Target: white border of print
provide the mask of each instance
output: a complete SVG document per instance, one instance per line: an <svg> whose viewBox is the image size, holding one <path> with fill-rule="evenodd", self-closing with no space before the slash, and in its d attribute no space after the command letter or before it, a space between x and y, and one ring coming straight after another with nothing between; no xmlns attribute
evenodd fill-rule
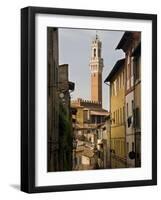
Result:
<svg viewBox="0 0 161 200"><path fill-rule="evenodd" d="M112 182L123 181L146 180L152 178L152 102L152 24L150 20L133 20L109 18L68 16L59 15L41 14L36 14L36 45L36 64L35 62L36 70L36 103L36 131L35 156L36 178L35 182L36 186L48 186L59 185L78 184L89 183ZM142 126L141 145L142 158L141 163L141 168L115 169L94 170L84 171L55 172L47 173L47 97L46 99L47 90L47 26L54 27L60 27L96 29L140 31L142 32L142 46L141 59L142 67L141 65L142 83L142 109L141 122Z"/></svg>

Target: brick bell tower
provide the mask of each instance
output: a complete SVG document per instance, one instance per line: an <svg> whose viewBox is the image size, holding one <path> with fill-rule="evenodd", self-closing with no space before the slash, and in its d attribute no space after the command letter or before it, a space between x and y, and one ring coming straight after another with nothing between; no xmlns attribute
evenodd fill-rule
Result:
<svg viewBox="0 0 161 200"><path fill-rule="evenodd" d="M91 72L91 100L100 103L102 106L102 80L103 62L103 58L101 58L101 50L102 44L98 37L97 33L96 36L96 38L92 41L91 50L90 68Z"/></svg>

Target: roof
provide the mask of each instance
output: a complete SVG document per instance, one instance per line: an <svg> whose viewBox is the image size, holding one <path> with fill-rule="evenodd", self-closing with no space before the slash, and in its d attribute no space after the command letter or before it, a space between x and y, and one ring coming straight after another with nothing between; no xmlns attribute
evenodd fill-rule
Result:
<svg viewBox="0 0 161 200"><path fill-rule="evenodd" d="M128 31L126 31L122 37L116 48L117 49L122 49L122 48L125 43L131 36L132 32Z"/></svg>
<svg viewBox="0 0 161 200"><path fill-rule="evenodd" d="M125 58L123 59L118 60L111 71L107 77L104 82L110 82L111 79L118 71L125 62Z"/></svg>
<svg viewBox="0 0 161 200"><path fill-rule="evenodd" d="M87 108L89 107L84 107L83 110L97 111L100 112L109 113L108 110L106 110L102 108L97 108L93 107Z"/></svg>
<svg viewBox="0 0 161 200"><path fill-rule="evenodd" d="M91 111L90 114L93 115L104 116L108 116L109 114L109 112L105 111Z"/></svg>
<svg viewBox="0 0 161 200"><path fill-rule="evenodd" d="M78 130L96 130L97 126L98 125L93 124L90 124L86 123L88 124L84 123L83 126L79 124L76 124L76 125L75 129Z"/></svg>

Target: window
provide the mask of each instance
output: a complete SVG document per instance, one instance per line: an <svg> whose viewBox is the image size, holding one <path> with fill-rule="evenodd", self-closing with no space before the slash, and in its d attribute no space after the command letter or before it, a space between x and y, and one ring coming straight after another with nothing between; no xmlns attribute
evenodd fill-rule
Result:
<svg viewBox="0 0 161 200"><path fill-rule="evenodd" d="M118 124L120 124L120 117L119 108L118 111Z"/></svg>
<svg viewBox="0 0 161 200"><path fill-rule="evenodd" d="M135 124L135 128L139 128L140 130L140 112L139 108L136 108L135 111L135 115L134 120Z"/></svg>
<svg viewBox="0 0 161 200"><path fill-rule="evenodd" d="M127 57L127 80L131 79L130 78L130 74L131 76L130 71L131 71L130 68L130 58L131 58L129 54Z"/></svg>
<svg viewBox="0 0 161 200"><path fill-rule="evenodd" d="M98 52L98 57L101 57L101 52L99 47Z"/></svg>
<svg viewBox="0 0 161 200"><path fill-rule="evenodd" d="M123 105L123 124L125 121L125 107Z"/></svg>
<svg viewBox="0 0 161 200"><path fill-rule="evenodd" d="M128 117L128 102L126 108L127 106L127 119Z"/></svg>
<svg viewBox="0 0 161 200"><path fill-rule="evenodd" d="M83 113L84 117L83 115L84 119L84 122L87 122L88 118L88 110L84 110Z"/></svg>
<svg viewBox="0 0 161 200"><path fill-rule="evenodd" d="M135 77L135 81L140 79L140 57L135 57L134 60L134 71Z"/></svg>
<svg viewBox="0 0 161 200"><path fill-rule="evenodd" d="M117 124L119 124L119 110L117 110Z"/></svg>
<svg viewBox="0 0 161 200"><path fill-rule="evenodd" d="M131 78L133 75L133 58L131 58Z"/></svg>
<svg viewBox="0 0 161 200"><path fill-rule="evenodd" d="M127 71L126 76L127 81L129 78L129 71L128 66L127 64L126 71Z"/></svg>
<svg viewBox="0 0 161 200"><path fill-rule="evenodd" d="M101 123L101 116L97 116L97 123Z"/></svg>
<svg viewBox="0 0 161 200"><path fill-rule="evenodd" d="M129 151L129 144L128 141L126 147L127 145L127 154Z"/></svg>
<svg viewBox="0 0 161 200"><path fill-rule="evenodd" d="M132 114L134 110L134 100L132 100L131 102L132 110Z"/></svg>
<svg viewBox="0 0 161 200"><path fill-rule="evenodd" d="M116 81L114 81L113 86L113 94L115 97L116 91Z"/></svg>
<svg viewBox="0 0 161 200"><path fill-rule="evenodd" d="M122 124L122 108L120 108L120 124Z"/></svg>
<svg viewBox="0 0 161 200"><path fill-rule="evenodd" d="M96 48L94 48L94 57L96 57Z"/></svg>
<svg viewBox="0 0 161 200"><path fill-rule="evenodd" d="M117 111L115 111L115 118L116 116L115 120L115 124L117 124Z"/></svg>
<svg viewBox="0 0 161 200"><path fill-rule="evenodd" d="M95 121L95 117L93 116L91 116L91 123L93 123L94 125Z"/></svg>

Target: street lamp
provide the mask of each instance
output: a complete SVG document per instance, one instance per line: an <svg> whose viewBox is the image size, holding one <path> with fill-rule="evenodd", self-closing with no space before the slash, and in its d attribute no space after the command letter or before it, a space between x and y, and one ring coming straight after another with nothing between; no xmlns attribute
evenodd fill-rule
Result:
<svg viewBox="0 0 161 200"><path fill-rule="evenodd" d="M62 100L64 97L64 93L62 91L59 95L59 96Z"/></svg>

